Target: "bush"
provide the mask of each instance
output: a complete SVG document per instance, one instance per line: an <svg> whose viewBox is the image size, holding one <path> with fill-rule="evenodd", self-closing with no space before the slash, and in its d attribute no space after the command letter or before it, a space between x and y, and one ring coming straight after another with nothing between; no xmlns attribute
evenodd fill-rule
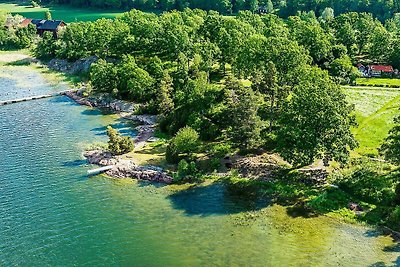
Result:
<svg viewBox="0 0 400 267"><path fill-rule="evenodd" d="M225 143L221 143L214 146L211 151L213 157L221 159L228 155L231 151L232 149L230 145L230 144Z"/></svg>
<svg viewBox="0 0 400 267"><path fill-rule="evenodd" d="M178 166L177 175L176 173L175 180L178 181L193 181L196 176L197 172L197 168L195 162L192 161L188 163L185 159L183 159L179 162Z"/></svg>
<svg viewBox="0 0 400 267"><path fill-rule="evenodd" d="M90 68L90 77L93 88L96 92L107 93L118 92L116 91L117 85L117 69L113 63L107 63L105 60L101 59L97 62L92 64Z"/></svg>
<svg viewBox="0 0 400 267"><path fill-rule="evenodd" d="M31 1L31 4L33 8L40 7L40 5L35 1Z"/></svg>
<svg viewBox="0 0 400 267"><path fill-rule="evenodd" d="M199 136L197 132L193 129L189 127L184 127L178 131L174 138L171 139L167 147L166 156L166 160L170 163L177 163L179 160L182 153L185 158L191 158L192 153L196 152L199 142Z"/></svg>
<svg viewBox="0 0 400 267"><path fill-rule="evenodd" d="M395 204L400 205L400 184L399 182L396 186L395 191Z"/></svg>
<svg viewBox="0 0 400 267"><path fill-rule="evenodd" d="M45 59L55 57L58 50L58 45L51 32L44 32L42 37L39 41L36 47L35 51L35 55L36 57Z"/></svg>
<svg viewBox="0 0 400 267"><path fill-rule="evenodd" d="M391 224L393 228L398 229L398 228L400 224L400 206L397 206L390 215L389 217L389 221Z"/></svg>
<svg viewBox="0 0 400 267"><path fill-rule="evenodd" d="M395 186L394 182L396 178L396 174L389 171L383 170L386 164L372 163L366 163L364 162L344 175L333 182L346 192L351 195L363 201L378 205L390 206L395 200L394 186Z"/></svg>
<svg viewBox="0 0 400 267"><path fill-rule="evenodd" d="M118 131L114 129L110 126L108 126L107 129L107 134L109 138L108 144L108 148L112 154L117 155L121 155L127 153L128 153L134 150L134 142L132 138L130 137L124 137L120 135Z"/></svg>

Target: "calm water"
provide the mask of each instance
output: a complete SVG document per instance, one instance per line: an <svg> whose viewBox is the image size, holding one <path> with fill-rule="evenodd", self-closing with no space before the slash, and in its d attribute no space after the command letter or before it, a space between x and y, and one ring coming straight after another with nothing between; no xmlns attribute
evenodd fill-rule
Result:
<svg viewBox="0 0 400 267"><path fill-rule="evenodd" d="M103 115L98 111L79 106L64 97L59 97L0 107L0 266L71 266L76 265L95 266L99 265L114 266L373 266L395 266L400 263L400 249L390 238L377 235L374 231L363 227L342 224L324 217L313 218L291 217L284 208L266 203L253 203L232 194L221 185L208 185L185 191L179 191L173 187L166 187L128 181L118 181L101 177L86 178L85 173L88 168L81 156L86 143L105 140L104 130L107 125L112 124L128 134L133 134L129 124L112 115ZM42 94L56 89L48 85L39 73L24 67L0 67L0 100L7 99L12 93L18 97L33 93Z"/></svg>

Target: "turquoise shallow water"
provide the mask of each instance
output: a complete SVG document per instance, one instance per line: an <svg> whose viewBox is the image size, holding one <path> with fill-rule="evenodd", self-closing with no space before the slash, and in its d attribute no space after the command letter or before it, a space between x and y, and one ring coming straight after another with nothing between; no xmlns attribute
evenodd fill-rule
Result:
<svg viewBox="0 0 400 267"><path fill-rule="evenodd" d="M103 115L100 111L78 106L64 96L0 107L0 266L214 266L374 266L395 266L400 264L400 248L388 237L379 236L372 229L339 223L326 217L308 218L290 216L284 208L276 205L268 206L268 202L254 202L235 195L221 185L208 185L180 192L174 188L125 180L119 181L102 177L86 178L85 173L90 168L80 156L86 143L106 140L104 132L106 126L112 124L127 134L134 134L129 124L113 115ZM40 94L59 89L51 87L37 71L24 67L0 67L0 100L4 100L5 92L17 92L18 97L32 92ZM34 80L31 91L25 92ZM29 73L29 79L20 73Z"/></svg>

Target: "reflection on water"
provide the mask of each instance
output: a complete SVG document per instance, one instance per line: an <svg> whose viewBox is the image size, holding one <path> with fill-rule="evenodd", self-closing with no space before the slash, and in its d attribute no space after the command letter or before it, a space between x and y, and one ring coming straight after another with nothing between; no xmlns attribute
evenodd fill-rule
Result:
<svg viewBox="0 0 400 267"><path fill-rule="evenodd" d="M114 180L103 177L86 178L85 173L89 167L80 155L86 143L106 140L105 127L110 124L133 136L130 125L111 114L105 115L97 110L89 109L77 105L64 96L0 107L0 266L42 266L103 265L144 266L396 266L399 262L399 248L390 238L372 234L371 230L363 227L342 224L325 217L305 218L301 216L290 216L285 208L260 200L237 195L220 184L206 185L181 192L172 186L160 186L126 180ZM0 76L0 84L7 84L7 88L0 86L0 94L21 90L19 86L29 83L23 76L13 76L16 67L2 67L0 73L7 73L12 78ZM35 77L35 85L41 93L51 89L35 71L30 77Z"/></svg>

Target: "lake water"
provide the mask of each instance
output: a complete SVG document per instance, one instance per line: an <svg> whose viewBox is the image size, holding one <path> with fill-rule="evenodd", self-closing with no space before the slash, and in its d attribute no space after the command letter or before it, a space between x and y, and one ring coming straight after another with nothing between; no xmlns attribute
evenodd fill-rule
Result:
<svg viewBox="0 0 400 267"><path fill-rule="evenodd" d="M187 190L179 190L173 186L164 186L126 180L113 180L101 176L89 178L85 175L88 168L81 155L86 144L106 140L105 127L110 124L126 134L134 134L129 124L114 115L104 115L100 111L77 105L65 97L59 97L27 102L0 107L0 266L245 266L395 266L400 264L400 247L392 242L391 238L379 235L371 229L360 226L344 224L325 217L307 218L291 216L284 207L266 203L255 203L235 195L220 184L208 184ZM50 85L39 72L28 67L0 66L0 100L61 90Z"/></svg>

